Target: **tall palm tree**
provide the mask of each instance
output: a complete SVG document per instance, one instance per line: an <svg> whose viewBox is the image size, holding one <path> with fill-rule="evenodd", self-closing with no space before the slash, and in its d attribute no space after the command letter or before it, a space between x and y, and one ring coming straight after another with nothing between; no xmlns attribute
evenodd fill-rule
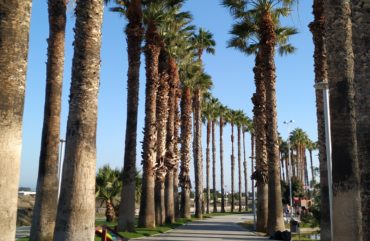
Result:
<svg viewBox="0 0 370 241"><path fill-rule="evenodd" d="M296 165L297 163L297 176L299 180L303 183L305 183L304 166L304 155L308 139L308 137L306 133L300 128L295 128L290 134L290 140L291 144L295 147L297 156Z"/></svg>
<svg viewBox="0 0 370 241"><path fill-rule="evenodd" d="M172 16L166 23L163 30L164 34L165 47L168 54L169 93L168 98L168 112L167 129L165 163L167 169L165 193L166 223L173 223L175 220L175 194L177 200L177 192L174 187L174 183L177 182L177 175L178 157L175 152L175 148L177 144L175 129L177 119L176 112L178 104L178 92L180 81L177 60L182 57L187 49L188 40L192 32L193 27L189 24L192 20L189 12L180 12L181 4L177 4L176 8L173 9L171 14Z"/></svg>
<svg viewBox="0 0 370 241"><path fill-rule="evenodd" d="M225 199L224 180L224 174L223 155L223 128L226 122L225 121L225 116L227 111L227 107L220 105L219 110L218 108L219 124L220 129L219 131L220 139L219 137L220 147L220 163L221 183L221 212L224 213L225 211Z"/></svg>
<svg viewBox="0 0 370 241"><path fill-rule="evenodd" d="M65 240L94 240L95 214L95 193L96 141L97 109L99 82L100 63L101 31L103 15L103 0L93 0L91 1L78 1L75 10L76 17L74 51L71 86L70 91L69 111L67 127L65 155L63 169L63 175L54 234L54 241ZM89 16L95 16L91 19Z"/></svg>
<svg viewBox="0 0 370 241"><path fill-rule="evenodd" d="M235 112L236 117L235 123L237 127L237 135L238 155L238 196L239 212L243 211L242 210L242 185L242 177L241 168L242 170L241 163L241 138L243 123L245 115L243 111L241 110L239 110Z"/></svg>
<svg viewBox="0 0 370 241"><path fill-rule="evenodd" d="M318 132L318 146L319 154L320 176L320 195L321 199L320 208L321 212L320 225L321 234L320 235L322 241L331 241L331 231L329 207L328 177L326 153L325 138L325 130L323 98L323 94L321 90L317 89L315 90L316 102L317 128ZM313 36L313 40L315 48L314 51L315 84L323 81L327 83L328 78L327 73L327 58L325 42L325 27L324 4L324 0L313 0L313 11L314 19L309 26Z"/></svg>
<svg viewBox="0 0 370 241"><path fill-rule="evenodd" d="M316 183L314 173L314 168L313 164L312 151L317 149L318 147L318 143L316 142L314 142L310 140L308 140L307 146L308 152L309 150L310 160L310 164L312 179L312 185L311 187Z"/></svg>
<svg viewBox="0 0 370 241"><path fill-rule="evenodd" d="M370 143L368 135L369 131L369 114L370 100L368 94L366 94L366 89L369 89L369 73L370 71L368 62L370 62L369 55L369 46L366 39L369 34L369 22L365 16L368 16L370 8L369 4L362 1L354 0L352 3L353 41L353 48L355 59L355 64L354 68L355 74L355 79L354 79L356 95L355 94L356 112L357 117L356 121L358 153L361 169L361 186L362 216L362 227L364 239L370 237L370 231L368 227L370 223L370 206L369 208L370 192L369 178L370 174L370 165L369 156L370 152L369 143Z"/></svg>
<svg viewBox="0 0 370 241"><path fill-rule="evenodd" d="M1 180L0 191L0 201L3 205L2 208L7 211L0 216L0 225L2 228L2 239L7 240L13 240L16 232L17 194L19 179L22 137L22 124L24 103L27 63L30 16L32 0L26 0L24 1L2 1L0 9L0 43L0 87L1 91L0 94L0 110L1 114L0 125L0 162L1 166L0 171Z"/></svg>
<svg viewBox="0 0 370 241"><path fill-rule="evenodd" d="M235 164L234 145L234 127L236 120L236 111L234 110L228 110L228 111L225 117L227 122L230 123L231 127L231 142L232 146L231 162L231 212L234 212L235 203L234 192L234 176Z"/></svg>
<svg viewBox="0 0 370 241"><path fill-rule="evenodd" d="M195 214L197 218L202 218L203 193L202 172L202 156L201 133L202 128L201 121L201 109L202 95L204 91L211 87L211 82L210 77L206 74L202 74L195 85L193 98L194 98L193 104L194 110L194 134L193 153L194 157L195 179ZM197 34L194 34L192 38L192 43L201 66L202 64L202 57L205 50L208 53L214 54L215 50L214 48L215 42L211 33L200 28Z"/></svg>
<svg viewBox="0 0 370 241"><path fill-rule="evenodd" d="M166 145L168 110L168 104L169 82L168 84L170 78L168 72L168 56L167 52L163 46L159 56L159 64L158 68L159 76L159 82L156 103L157 147L156 173L155 192L156 225L160 225L164 224L165 220L166 213L165 200L165 180L167 173L167 158L165 157L166 153Z"/></svg>
<svg viewBox="0 0 370 241"><path fill-rule="evenodd" d="M115 0L115 2L118 6L113 7L112 11L117 12L126 17L128 21L125 30L126 36L128 57L127 86L127 110L126 127L124 165L122 179L123 184L121 194L122 201L120 203L118 225L118 231L134 231L135 227L135 186L136 163L137 129L139 81L140 69L141 61L140 63L141 48L144 32L142 20L142 0ZM111 0L105 0L106 3Z"/></svg>
<svg viewBox="0 0 370 241"><path fill-rule="evenodd" d="M248 211L248 179L247 160L246 153L245 134L247 132L252 132L253 127L252 126L252 122L249 118L249 117L245 115L242 120L242 128L243 146L243 154L244 160L243 164L244 168L244 177L245 195L245 211Z"/></svg>
<svg viewBox="0 0 370 241"><path fill-rule="evenodd" d="M203 173L202 150L202 136L201 113L201 106L203 93L207 90L212 86L212 82L211 77L207 74L203 72L196 80L194 84L194 94L193 99L194 115L194 136L193 151L194 159L195 181L195 215L198 219L203 217L202 209L203 203Z"/></svg>
<svg viewBox="0 0 370 241"><path fill-rule="evenodd" d="M351 2L342 0L334 2L330 1L324 1L325 24L325 38L327 53L328 75L330 94L330 110L331 126L332 150L333 211L340 208L341 212L333 212L333 235L332 239L337 241L348 240L362 240L361 224L360 173L358 155L358 151L356 136L356 120L354 96L355 95L354 82L354 65L352 36L351 9Z"/></svg>
<svg viewBox="0 0 370 241"><path fill-rule="evenodd" d="M182 93L180 106L181 108L181 165L179 177L180 186L182 190L181 193L181 205L180 216L184 218L190 218L190 194L191 190L190 171L190 163L191 157L190 153L191 149L192 120L192 94L191 90L195 79L199 77L200 67L198 62L194 62L194 57L191 51L188 51L189 55L184 58L180 65L180 76L182 87Z"/></svg>
<svg viewBox="0 0 370 241"><path fill-rule="evenodd" d="M48 52L47 71L46 88L44 112L44 119L41 149L40 153L38 179L37 184L35 205L32 218L32 225L30 235L30 240L52 240L55 223L56 212L58 203L58 161L60 134L60 121L61 103L64 62L65 29L66 23L66 8L67 0L48 1L49 23L50 28L48 43Z"/></svg>
<svg viewBox="0 0 370 241"><path fill-rule="evenodd" d="M210 187L209 183L210 177L210 165L211 159L210 150L211 138L211 134L212 120L211 122L212 114L212 106L210 102L210 98L205 98L203 99L202 108L202 115L203 123L206 123L206 213L209 213L210 197Z"/></svg>
<svg viewBox="0 0 370 241"><path fill-rule="evenodd" d="M212 114L211 118L212 124L212 151L212 176L213 202L213 212L217 212L217 199L216 180L216 145L215 128L218 117L219 111L221 104L217 98L213 98L211 101L212 109Z"/></svg>
<svg viewBox="0 0 370 241"><path fill-rule="evenodd" d="M224 0L223 5L229 8L232 14L238 21L233 27L231 33L235 36L229 41L229 46L235 47L245 53L250 54L256 54L256 64L254 69L256 86L257 90L256 94L252 99L255 106L255 122L257 145L257 149L262 148L260 153L257 157L258 166L254 177L259 177L259 208L257 229L264 232L267 224L268 233L284 229L282 210L279 165L279 158L277 128L276 99L276 94L275 85L276 79L274 59L276 46L280 45L279 52L281 54L294 52L294 48L288 42L289 36L295 34L296 30L292 28L280 27L280 17L289 15L291 11L290 7L296 1L292 0L283 1L277 0L256 0L250 1ZM268 174L269 192L268 220L265 212L267 205L264 201L266 198L266 190L265 183L267 174L266 171L266 160L263 148L267 144L267 154L269 162ZM268 123L266 130L264 123Z"/></svg>

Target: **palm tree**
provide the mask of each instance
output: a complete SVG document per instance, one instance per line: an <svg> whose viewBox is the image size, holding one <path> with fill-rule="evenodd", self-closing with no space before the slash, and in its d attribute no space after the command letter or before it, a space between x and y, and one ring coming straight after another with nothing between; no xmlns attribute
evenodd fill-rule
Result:
<svg viewBox="0 0 370 241"><path fill-rule="evenodd" d="M210 197L210 188L209 184L210 174L210 163L211 159L210 154L211 132L212 122L211 120L212 116L212 106L208 97L203 99L202 108L202 115L203 123L207 122L206 123L206 211L207 215L209 213Z"/></svg>
<svg viewBox="0 0 370 241"><path fill-rule="evenodd" d="M167 129L165 163L167 170L165 185L165 197L166 219L166 223L173 223L175 220L175 205L177 197L177 189L174 188L174 183L177 182L177 175L178 157L175 151L177 143L175 129L177 120L176 111L178 108L178 91L180 82L178 65L177 64L177 59L181 58L184 54L183 52L187 50L187 41L190 37L193 27L188 24L191 22L191 15L187 12L180 12L181 3L177 5L172 11L172 16L166 23L163 29L164 35L165 46L168 56L169 93L168 98L168 112Z"/></svg>
<svg viewBox="0 0 370 241"><path fill-rule="evenodd" d="M189 56L185 57L181 63L180 68L180 76L182 87L182 93L180 106L181 108L181 166L179 178L180 186L182 190L181 193L181 205L180 216L184 218L190 218L190 194L191 190L190 171L190 162L191 158L190 153L191 147L192 121L192 94L191 90L195 79L199 77L199 66L197 62L193 62L193 56L190 54Z"/></svg>
<svg viewBox="0 0 370 241"><path fill-rule="evenodd" d="M201 113L201 106L203 93L207 90L212 86L212 82L211 77L207 74L203 72L196 80L194 84L193 109L194 108L194 134L193 151L194 159L195 181L195 215L198 219L203 217L202 211L203 201L203 179L202 144L202 136Z"/></svg>
<svg viewBox="0 0 370 241"><path fill-rule="evenodd" d="M361 186L362 190L361 194L362 208L362 223L363 237L364 239L370 237L370 231L368 227L370 223L370 209L369 205L370 195L370 187L369 183L370 169L369 154L370 152L368 135L369 131L369 114L368 112L370 104L369 97L365 90L370 88L368 83L370 70L368 65L369 61L369 46L366 39L369 34L369 22L362 16L367 16L369 12L369 4L362 1L356 0L352 2L353 49L355 57L355 64L354 68L355 74L355 79L354 79L356 95L355 94L356 112L357 120L356 118L358 156L361 168Z"/></svg>
<svg viewBox="0 0 370 241"><path fill-rule="evenodd" d="M156 102L156 107L157 149L156 173L155 194L156 224L161 225L165 222L166 210L168 211L165 206L165 180L167 172L166 144L168 112L168 104L169 82L170 78L168 72L168 55L166 50L162 47L159 57L159 81L157 97Z"/></svg>
<svg viewBox="0 0 370 241"><path fill-rule="evenodd" d="M232 146L231 163L231 212L234 212L235 203L234 196L234 174L235 164L234 145L234 127L236 119L236 111L232 110L228 110L226 116L226 120L231 126L231 142Z"/></svg>
<svg viewBox="0 0 370 241"><path fill-rule="evenodd" d="M293 4L294 0L283 1L275 0L262 1L262 0L245 1L231 0L224 0L223 5L229 8L232 14L238 21L233 27L231 33L235 36L229 41L229 46L234 47L247 54L256 54L256 64L254 69L256 86L257 90L252 99L254 106L255 122L257 146L257 169L253 176L257 179L259 201L258 206L258 213L257 230L265 232L268 221L268 233L284 229L282 212L280 178L279 171L279 154L277 146L277 122L276 111L275 68L274 64L275 46L280 45L279 52L281 54L294 52L294 48L288 42L289 36L296 33L296 29L281 27L279 22L280 16L286 16L291 12L289 7ZM269 195L268 220L266 214L267 206L266 200L267 196L266 184L267 180L267 170L268 168ZM270 123L265 130L265 122ZM267 169L267 156L270 163ZM268 154L265 156L265 147ZM270 145L266 147L266 142Z"/></svg>
<svg viewBox="0 0 370 241"><path fill-rule="evenodd" d="M0 86L1 90L0 97L1 104L0 107L1 116L0 125L0 162L1 166L0 171L1 180L0 191L0 200L3 210L6 210L0 219L0 224L2 228L2 239L7 240L13 240L16 232L17 194L19 179L22 137L22 124L24 103L27 63L30 16L32 0L26 0L24 1L9 1L1 3L0 38Z"/></svg>
<svg viewBox="0 0 370 241"><path fill-rule="evenodd" d="M101 30L103 15L103 0L93 0L91 1L78 1L75 10L76 17L74 53L72 72L72 78L70 92L69 111L67 127L65 155L63 169L63 175L54 234L54 241L63 240L71 241L74 240L94 240L95 214L95 197L94 192L95 188L96 142L97 108L99 82L101 35ZM95 16L91 19L89 16Z"/></svg>
<svg viewBox="0 0 370 241"><path fill-rule="evenodd" d="M320 170L320 195L321 199L320 208L321 212L320 227L321 232L320 236L323 241L331 241L331 231L329 207L328 180L327 161L326 157L325 134L324 109L323 104L323 94L321 90L317 89L315 90L316 102L316 112L317 118L318 140L319 160ZM325 34L325 28L324 23L325 19L324 14L324 0L314 0L313 5L313 9L314 21L310 23L309 27L313 35L314 47L315 45L314 54L315 83L326 82L328 78L327 73L327 58L324 32Z"/></svg>
<svg viewBox="0 0 370 241"><path fill-rule="evenodd" d="M248 211L248 176L247 163L246 152L245 137L245 133L248 132L252 132L253 126L252 128L252 123L248 116L245 115L242 120L242 128L243 146L243 154L244 160L243 164L244 168L244 176L245 194L245 211Z"/></svg>
<svg viewBox="0 0 370 241"><path fill-rule="evenodd" d="M35 205L32 218L32 225L30 235L30 240L52 240L55 222L58 199L58 168L60 121L62 87L64 62L65 29L66 23L66 0L51 1L48 1L49 22L50 30L48 42L48 51L47 72L44 117L42 140L39 163L39 167Z"/></svg>
<svg viewBox="0 0 370 241"><path fill-rule="evenodd" d="M312 155L312 151L317 149L318 147L318 142L314 142L310 140L308 140L307 146L308 152L309 150L310 160L311 168L312 182L311 186L312 188L315 183L316 183L314 173L314 169Z"/></svg>
<svg viewBox="0 0 370 241"><path fill-rule="evenodd" d="M193 98L194 98L193 104L194 110L194 134L193 153L194 157L195 179L195 190L196 188L195 197L195 214L197 218L202 218L203 186L202 179L202 157L201 134L201 108L202 96L203 92L211 86L211 81L209 76L205 74L202 74L195 85ZM215 42L211 33L200 28L198 34L194 34L192 38L192 43L201 66L202 64L202 57L204 50L208 53L214 54L215 50L214 51Z"/></svg>
<svg viewBox="0 0 370 241"><path fill-rule="evenodd" d="M306 132L299 128L295 128L290 134L290 140L291 144L295 147L297 156L297 161L296 159L297 167L297 175L299 180L304 184L305 184L305 173L304 169L305 157L305 152L308 139Z"/></svg>
<svg viewBox="0 0 370 241"><path fill-rule="evenodd" d="M101 199L105 201L106 207L106 221L111 222L116 219L114 203L115 203L121 191L122 185L122 180L120 180L122 175L121 171L117 169L111 169L107 164L98 170L96 177L96 197Z"/></svg>
<svg viewBox="0 0 370 241"><path fill-rule="evenodd" d="M212 184L213 190L213 212L217 212L217 199L216 180L216 145L215 130L215 126L218 118L219 110L221 104L217 98L213 98L211 101L212 109L212 114L211 118L212 124L212 169L212 174L213 186Z"/></svg>
<svg viewBox="0 0 370 241"><path fill-rule="evenodd" d="M225 211L225 200L224 181L224 174L223 155L223 128L225 124L224 118L227 111L227 107L220 105L219 109L218 110L219 121L220 131L219 130L220 136L219 140L220 144L220 163L221 183L221 212L224 213Z"/></svg>
<svg viewBox="0 0 370 241"><path fill-rule="evenodd" d="M142 21L142 0L115 0L115 2L118 6L112 8L112 11L117 12L126 17L128 21L125 30L127 42L128 61L127 82L127 108L126 129L125 144L124 165L122 179L123 184L121 193L121 197L125 196L125 200L120 203L118 225L118 231L134 231L135 227L135 184L136 162L137 128L139 83L141 46L142 44L144 31ZM111 0L105 0L106 3Z"/></svg>
<svg viewBox="0 0 370 241"><path fill-rule="evenodd" d="M354 82L354 65L352 36L351 9L352 3L347 1L336 1L338 2L324 1L325 24L325 38L327 53L328 75L330 94L330 104L331 110L330 114L331 122L332 154L332 160L333 210L340 208L341 212L333 212L333 235L332 239L337 241L348 240L362 240L361 225L360 176L358 153L358 149L356 139L356 120L354 96L355 95Z"/></svg>
<svg viewBox="0 0 370 241"><path fill-rule="evenodd" d="M243 211L242 210L242 193L242 184L241 162L241 138L243 123L245 115L243 111L241 110L239 110L235 112L235 123L237 127L237 135L238 155L238 196L239 208L239 212Z"/></svg>

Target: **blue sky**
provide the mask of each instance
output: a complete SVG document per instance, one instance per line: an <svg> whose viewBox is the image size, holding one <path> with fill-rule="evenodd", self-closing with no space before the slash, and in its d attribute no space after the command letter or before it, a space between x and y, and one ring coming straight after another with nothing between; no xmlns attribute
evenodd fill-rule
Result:
<svg viewBox="0 0 370 241"><path fill-rule="evenodd" d="M102 56L101 77L99 96L97 142L97 167L108 164L114 167L122 167L123 159L126 112L126 81L127 61L126 44L123 30L126 23L118 14L112 13L106 7L104 17L101 56ZM288 130L282 121L291 119L295 120L290 129L299 127L306 131L312 140L317 140L314 90L313 57L313 47L312 38L307 26L312 19L312 0L300 2L293 15L283 20L284 25L295 26L300 32L290 40L298 49L295 54L283 57L276 57L277 81L278 120L279 130L284 139L288 137ZM193 14L195 24L211 31L217 43L215 56L204 55L205 70L212 76L214 84L212 92L222 103L234 109L242 109L248 116L252 117L252 108L251 97L255 90L252 70L254 63L254 57L245 55L233 49L226 48L226 42L231 37L228 33L233 22L228 10L222 7L219 0L188 0L184 8ZM42 127L46 71L46 57L48 30L48 21L46 1L33 1L31 24L29 59L23 129L23 144L20 185L34 188L36 186ZM73 52L73 28L75 19L71 7L69 7L66 40L66 48L62 106L61 137L65 137L68 109L68 100ZM140 91L138 135L138 168L141 169L141 160L140 156L144 115L144 88L145 84L144 67L144 58L142 64ZM230 156L231 152L230 135L230 127L226 127L224 135L225 150L225 177L226 189L230 189ZM246 135L247 147L250 147L249 135ZM247 148L247 157L250 157L250 148ZM317 156L314 163L318 167ZM248 173L250 174L250 160Z"/></svg>

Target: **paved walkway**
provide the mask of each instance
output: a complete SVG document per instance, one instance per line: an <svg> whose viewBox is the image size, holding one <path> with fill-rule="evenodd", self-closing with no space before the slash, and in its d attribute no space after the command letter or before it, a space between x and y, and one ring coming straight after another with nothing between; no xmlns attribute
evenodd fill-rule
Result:
<svg viewBox="0 0 370 241"><path fill-rule="evenodd" d="M253 241L268 240L267 237L256 236L253 232L248 231L236 223L239 223L252 218L250 215L229 215L227 216L220 216L207 219L201 221L197 221L193 222L183 225L178 228L162 234L154 236L141 238L138 240L153 241L161 240L172 241L219 241L223 240L236 241L242 240L247 241Z"/></svg>

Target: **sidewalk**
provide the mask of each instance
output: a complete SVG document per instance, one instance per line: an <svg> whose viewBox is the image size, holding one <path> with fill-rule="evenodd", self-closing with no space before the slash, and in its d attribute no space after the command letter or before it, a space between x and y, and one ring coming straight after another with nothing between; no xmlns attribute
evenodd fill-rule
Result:
<svg viewBox="0 0 370 241"><path fill-rule="evenodd" d="M240 215L233 215L212 217L212 218L199 221L192 222L181 226L180 227L163 234L158 235L149 237L140 238L137 240L154 241L160 240L173 241L223 241L221 240L237 241L242 240L251 241L270 240L266 237L257 236L252 232L248 231L239 225L237 224L253 217L249 216L251 215L242 214Z"/></svg>

